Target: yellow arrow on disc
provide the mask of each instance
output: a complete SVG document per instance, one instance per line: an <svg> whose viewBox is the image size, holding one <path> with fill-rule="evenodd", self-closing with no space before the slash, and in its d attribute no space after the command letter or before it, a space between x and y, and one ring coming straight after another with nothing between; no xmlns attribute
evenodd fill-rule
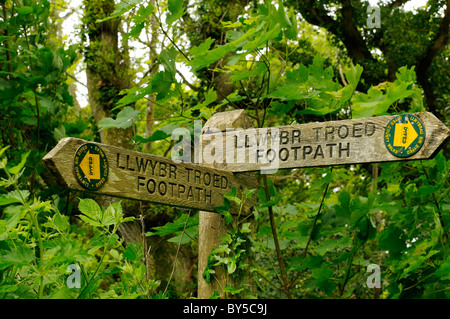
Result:
<svg viewBox="0 0 450 319"><path fill-rule="evenodd" d="M99 154L90 154L89 151L88 151L83 159L80 164L80 167L88 180L91 181L91 179L100 179L100 158Z"/></svg>
<svg viewBox="0 0 450 319"><path fill-rule="evenodd" d="M410 121L406 122L408 123L396 123L395 125L395 129L393 145L395 147L404 147L404 149L407 149L414 141L418 136L417 132L412 125Z"/></svg>

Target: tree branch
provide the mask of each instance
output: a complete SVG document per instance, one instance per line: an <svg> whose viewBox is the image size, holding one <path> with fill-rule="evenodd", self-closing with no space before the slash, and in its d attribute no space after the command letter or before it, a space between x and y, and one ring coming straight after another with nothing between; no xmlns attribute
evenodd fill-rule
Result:
<svg viewBox="0 0 450 319"><path fill-rule="evenodd" d="M450 11L450 0L447 0L445 14L440 24L439 32L431 42L427 50L425 55L420 59L416 65L417 69L416 68L417 78L422 87L424 91L426 103L429 111L435 113L437 116L437 105L436 98L434 93L433 88L429 80L428 73L429 68L439 51L443 50L449 41Z"/></svg>
<svg viewBox="0 0 450 319"><path fill-rule="evenodd" d="M387 5L392 9L399 7L408 2L410 1L408 0L396 0L392 1L392 2Z"/></svg>
<svg viewBox="0 0 450 319"><path fill-rule="evenodd" d="M297 8L300 12L307 22L324 28L330 32L342 42L347 50L350 57L354 63L362 65L365 71L363 75L368 86L378 84L383 76L373 67L378 63L372 55L369 50L366 43L356 25L353 17L354 11L350 0L341 0L342 6L340 10L342 21L334 20L328 15L328 11L324 6L317 1L308 0L306 1L296 1Z"/></svg>

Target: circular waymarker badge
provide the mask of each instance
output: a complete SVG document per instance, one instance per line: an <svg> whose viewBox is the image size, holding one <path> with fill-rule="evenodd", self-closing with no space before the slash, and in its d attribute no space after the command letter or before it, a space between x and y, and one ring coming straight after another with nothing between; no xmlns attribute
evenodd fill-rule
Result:
<svg viewBox="0 0 450 319"><path fill-rule="evenodd" d="M76 179L81 186L89 190L98 190L105 184L108 178L108 163L106 155L100 147L93 143L85 143L78 148L75 154L74 161L74 174Z"/></svg>
<svg viewBox="0 0 450 319"><path fill-rule="evenodd" d="M385 145L389 152L395 156L404 158L412 155L419 151L423 144L425 139L425 127L418 117L411 114L402 114L394 117L387 125L385 130L384 139Z"/></svg>

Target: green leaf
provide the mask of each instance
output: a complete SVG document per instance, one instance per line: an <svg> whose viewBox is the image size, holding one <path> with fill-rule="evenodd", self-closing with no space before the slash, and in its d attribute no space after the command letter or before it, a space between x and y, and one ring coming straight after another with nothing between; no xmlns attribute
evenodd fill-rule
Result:
<svg viewBox="0 0 450 319"><path fill-rule="evenodd" d="M119 17L133 8L141 1L139 0L129 0L125 1L121 0L120 2L115 5L115 10L112 14L112 15L105 18L96 20L96 23L100 23L105 21Z"/></svg>
<svg viewBox="0 0 450 319"><path fill-rule="evenodd" d="M184 14L183 0L168 0L168 7L170 14L168 14L166 19L166 23L170 26Z"/></svg>
<svg viewBox="0 0 450 319"><path fill-rule="evenodd" d="M228 274L233 274L235 271L237 267L236 260L233 258L229 258L227 264L227 268Z"/></svg>
<svg viewBox="0 0 450 319"><path fill-rule="evenodd" d="M94 200L90 199L81 199L78 208L85 215L79 215L80 218L87 223L95 227L101 227L102 225L101 221L103 213L100 207Z"/></svg>
<svg viewBox="0 0 450 319"><path fill-rule="evenodd" d="M101 225L104 226L109 226L115 224L116 220L116 213L114 208L111 204L103 213L101 220Z"/></svg>
<svg viewBox="0 0 450 319"><path fill-rule="evenodd" d="M230 201L235 203L239 205L241 204L241 199L237 197L237 191L236 187L233 186L231 190L224 195L224 198L228 199Z"/></svg>
<svg viewBox="0 0 450 319"><path fill-rule="evenodd" d="M150 4L146 5L148 6L141 5L136 13L137 14L132 17L133 21L137 24L139 24L145 21L153 12L155 8Z"/></svg>
<svg viewBox="0 0 450 319"><path fill-rule="evenodd" d="M59 211L57 211L52 218L53 222L55 228L60 231L63 232L67 231L70 227L69 219L68 216L65 216L61 215Z"/></svg>
<svg viewBox="0 0 450 319"><path fill-rule="evenodd" d="M228 285L224 288L224 292L228 293L232 295L235 295L240 293L245 289L243 288L235 288L229 285Z"/></svg>
<svg viewBox="0 0 450 319"><path fill-rule="evenodd" d="M323 290L330 297L336 287L336 285L331 278L332 278L333 274L333 269L329 267L326 263L322 263L321 268L316 268L311 270L311 272L315 280L315 285L319 288Z"/></svg>
<svg viewBox="0 0 450 319"><path fill-rule="evenodd" d="M123 257L128 260L132 262L142 260L143 256L142 246L140 242L129 242L131 243L127 243L127 247L123 253Z"/></svg>
<svg viewBox="0 0 450 319"><path fill-rule="evenodd" d="M23 203L24 199L26 201L28 198L30 194L31 193L27 190L14 190L3 196L6 202L9 199L13 200L16 202Z"/></svg>
<svg viewBox="0 0 450 319"><path fill-rule="evenodd" d="M29 265L34 259L34 253L32 249L23 246L19 246L18 248L13 249L10 251L0 251L0 270L13 265L18 266Z"/></svg>
<svg viewBox="0 0 450 319"><path fill-rule="evenodd" d="M0 157L10 146L11 145L7 145L7 146L1 149L0 152Z"/></svg>
<svg viewBox="0 0 450 319"><path fill-rule="evenodd" d="M6 224L7 224L5 220L0 220L0 241L3 241L7 239L8 237L8 229Z"/></svg>
<svg viewBox="0 0 450 319"><path fill-rule="evenodd" d="M406 248L406 244L403 238L403 231L395 227L392 226L380 233L378 245L382 250L389 250L389 257L396 258L400 256L402 251Z"/></svg>
<svg viewBox="0 0 450 319"><path fill-rule="evenodd" d="M285 31L285 33L286 37L290 40L297 41L299 32L298 31L298 25L297 20L295 14L295 12L291 9L289 12L290 20L290 24Z"/></svg>
<svg viewBox="0 0 450 319"><path fill-rule="evenodd" d="M447 256L447 257L443 263L437 268L434 274L434 275L438 277L442 277L441 280L449 280L450 278L450 256Z"/></svg>
<svg viewBox="0 0 450 319"><path fill-rule="evenodd" d="M125 129L129 128L135 123L139 120L140 111L136 110L131 107L127 106L123 110L119 112L115 120L111 118L105 118L101 120L98 124L100 130L111 128Z"/></svg>
<svg viewBox="0 0 450 319"><path fill-rule="evenodd" d="M165 70L171 74L174 79L177 71L175 62L177 54L177 51L174 46L170 48L162 51L159 56L159 60L163 66Z"/></svg>
<svg viewBox="0 0 450 319"><path fill-rule="evenodd" d="M136 87L129 89L123 90L119 93L123 94L127 94L119 100L114 108L114 110L130 104L132 104L143 98L149 94L153 93L154 91L151 85L148 86L143 88L137 87Z"/></svg>
<svg viewBox="0 0 450 319"><path fill-rule="evenodd" d="M261 46L266 44L269 41L273 39L278 36L281 31L281 26L277 23L271 30L264 32L258 37L244 45L243 50L245 50L248 52L252 51L257 48Z"/></svg>
<svg viewBox="0 0 450 319"><path fill-rule="evenodd" d="M164 99L168 97L172 86L172 83L174 83L174 78L173 78L171 73L167 71L162 71L158 73L151 79L151 92L153 93L157 93L157 94L156 100L158 101Z"/></svg>
<svg viewBox="0 0 450 319"><path fill-rule="evenodd" d="M257 32L258 32L260 28L251 28L247 32L237 39L231 42L224 45L211 50L206 51L202 54L198 54L187 64L192 67L192 72L195 72L199 70L204 67L206 67L219 60L225 57L225 55L237 49L239 45L246 41Z"/></svg>
<svg viewBox="0 0 450 319"><path fill-rule="evenodd" d="M19 199L7 197L6 196L2 194L1 196L0 194L0 206L3 206L8 205L14 203L21 203L21 200Z"/></svg>
<svg viewBox="0 0 450 319"><path fill-rule="evenodd" d="M243 223L241 229L241 233L250 233L251 231L250 227L250 223Z"/></svg>
<svg viewBox="0 0 450 319"><path fill-rule="evenodd" d="M158 129L149 137L148 138L144 138L138 135L136 139L138 142L142 143L146 143L156 141L163 140L169 137L171 137L173 130L179 127L178 125L173 124L169 124L164 126L163 126Z"/></svg>
<svg viewBox="0 0 450 319"><path fill-rule="evenodd" d="M189 51L192 56L202 55L206 53L205 52L209 50L211 46L214 41L215 40L210 37L208 38L198 46L193 46Z"/></svg>
<svg viewBox="0 0 450 319"><path fill-rule="evenodd" d="M18 174L21 171L25 164L28 157L31 152L32 151L29 151L25 153L22 153L21 162L17 165L13 167L8 169L9 172L14 175Z"/></svg>
<svg viewBox="0 0 450 319"><path fill-rule="evenodd" d="M233 72L230 78L233 81L239 81L253 77L255 77L264 73L267 71L267 66L263 63L257 63L255 68L251 69L241 69L241 68L234 71Z"/></svg>
<svg viewBox="0 0 450 319"><path fill-rule="evenodd" d="M20 14L25 15L27 15L33 13L34 9L32 7L28 6L22 6L18 7L14 7L14 10Z"/></svg>
<svg viewBox="0 0 450 319"><path fill-rule="evenodd" d="M292 26L291 22L283 4L283 1L278 0L278 7L277 14L275 20L279 23L282 28L284 28Z"/></svg>
<svg viewBox="0 0 450 319"><path fill-rule="evenodd" d="M172 222L168 222L163 226L153 227L152 229L156 231L150 233L149 235L156 235L163 236L172 234L180 232L185 228L186 221L188 217L188 214L184 214ZM188 224L186 225L186 229L187 229L191 227L195 228L196 225L198 225L198 216L194 216L196 217L189 218Z"/></svg>
<svg viewBox="0 0 450 319"><path fill-rule="evenodd" d="M228 225L230 224L232 220L232 216L230 212L231 205L229 200L226 198L224 198L224 205L215 207L214 208L216 212L222 214L225 218L226 224Z"/></svg>

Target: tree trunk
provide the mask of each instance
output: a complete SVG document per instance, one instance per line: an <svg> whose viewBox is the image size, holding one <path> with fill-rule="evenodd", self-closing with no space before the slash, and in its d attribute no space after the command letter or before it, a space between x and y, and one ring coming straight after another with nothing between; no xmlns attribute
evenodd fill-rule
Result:
<svg viewBox="0 0 450 319"><path fill-rule="evenodd" d="M89 102L94 119L97 123L106 117L114 116L118 111L112 111L116 103L121 97L120 92L121 90L130 88L132 81L129 63L128 51L119 47L119 33L120 19L116 18L101 22L96 22L107 17L114 12L115 6L114 0L107 0L103 1L97 0L92 1L84 0L85 11L83 22L88 36L89 44L85 51L85 56L88 92L89 96ZM116 129L100 130L100 139L102 143L129 148L129 142L132 137L132 129Z"/></svg>
<svg viewBox="0 0 450 319"><path fill-rule="evenodd" d="M115 0L84 0L85 13L83 19L89 45L85 48L85 56L88 92L91 111L96 123L107 117L114 117L121 110L113 110L117 101L122 97L119 92L132 86L132 79L127 43L119 44L120 18L97 22L111 15L115 9ZM165 222L169 221L166 214L159 214L155 216L145 214L149 208L147 204L131 201L123 201L124 214L136 217L136 221L123 224L119 227L119 233L126 242L139 242L143 244L147 274L147 278L153 278L161 281L160 289L164 289L175 262L175 273L171 282L173 288L180 294L186 291L192 284L193 255L189 246L181 247L176 261L177 245L157 236L145 237L145 232L156 226L161 226ZM100 141L105 144L118 146L129 149L133 133L132 128L125 130L115 128L99 131ZM146 133L151 135L153 128L154 103L150 95L146 112L147 120ZM103 206L107 207L114 198L102 198ZM155 48L151 48L151 61L157 61ZM152 43L156 48L157 37L152 35ZM143 222L138 221L143 214Z"/></svg>

